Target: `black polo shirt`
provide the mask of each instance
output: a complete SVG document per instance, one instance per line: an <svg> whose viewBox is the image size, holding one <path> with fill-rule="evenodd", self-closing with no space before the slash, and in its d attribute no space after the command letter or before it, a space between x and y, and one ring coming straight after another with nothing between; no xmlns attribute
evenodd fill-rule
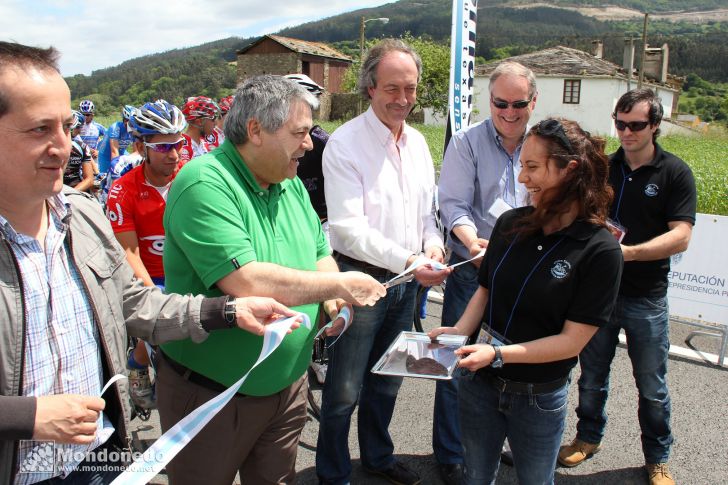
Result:
<svg viewBox="0 0 728 485"><path fill-rule="evenodd" d="M327 218L327 209L324 191L324 178L322 168L322 154L329 137L329 134L319 126L316 125L310 130L310 134L313 144L312 150L308 151L299 160L299 164L297 170L297 174L303 183L309 195L313 207L320 219L323 220Z"/></svg>
<svg viewBox="0 0 728 485"><path fill-rule="evenodd" d="M518 218L533 211L533 207L524 207L506 212L496 222L483 263L479 272L479 284L489 290L489 297L484 314L483 321L513 343L523 343L561 333L566 320L600 327L608 322L616 300L619 280L622 270L622 254L619 244L607 229L578 220L563 230L547 235L540 232L532 236L516 235L511 231ZM536 364L507 364L499 370L488 368L482 370L508 379L530 383L548 382L566 376L578 359L574 357L556 362Z"/></svg>
<svg viewBox="0 0 728 485"><path fill-rule="evenodd" d="M635 245L652 239L669 231L668 223L674 221L685 221L695 224L697 198L694 177L688 165L682 160L655 144L655 158L649 163L632 172L621 148L610 157L610 183L614 190L614 199L610 213L610 217L626 228L627 232L622 243L626 245ZM631 261L625 263L620 287L619 294L630 297L663 297L667 293L670 258L650 261Z"/></svg>

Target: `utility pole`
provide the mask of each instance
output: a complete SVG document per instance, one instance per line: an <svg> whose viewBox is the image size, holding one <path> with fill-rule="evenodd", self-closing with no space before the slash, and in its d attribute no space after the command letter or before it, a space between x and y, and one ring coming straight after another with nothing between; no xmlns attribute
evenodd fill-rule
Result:
<svg viewBox="0 0 728 485"><path fill-rule="evenodd" d="M643 32L642 39L642 53L640 61L639 77L638 84L638 89L642 88L644 76L644 66L645 58L647 47L647 40L646 42L647 35L648 13L645 13L644 16Z"/></svg>

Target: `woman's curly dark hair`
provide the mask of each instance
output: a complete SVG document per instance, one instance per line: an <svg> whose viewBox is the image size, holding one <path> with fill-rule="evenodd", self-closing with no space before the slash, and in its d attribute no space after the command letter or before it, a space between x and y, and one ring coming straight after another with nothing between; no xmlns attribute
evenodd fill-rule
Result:
<svg viewBox="0 0 728 485"><path fill-rule="evenodd" d="M605 142L603 138L593 137L573 121L560 118L551 118L542 121L532 127L525 137L537 137L546 143L550 159L557 168L565 168L571 160L576 160L577 166L566 174L559 186L545 191L542 195L539 205L529 214L521 219L517 225L516 231L531 234L540 231L546 223L569 211L575 201L578 206L577 219L585 220L597 225L605 226L609 208L613 198L613 191L608 182L609 170L608 160L604 152Z"/></svg>

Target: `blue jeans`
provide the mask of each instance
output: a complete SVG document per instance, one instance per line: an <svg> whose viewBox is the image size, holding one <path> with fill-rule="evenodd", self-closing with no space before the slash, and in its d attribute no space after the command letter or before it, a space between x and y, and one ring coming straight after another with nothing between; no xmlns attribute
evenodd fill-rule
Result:
<svg viewBox="0 0 728 485"><path fill-rule="evenodd" d="M458 394L457 378L449 381L437 381L434 406L433 421L433 449L437 462L441 464L450 464L463 463L463 451L460 439L460 427L458 414L452 411L457 410ZM472 296L478 287L478 269L472 264L465 264L458 267L448 276L445 288L441 325L450 327L454 326L462 315ZM450 264L455 264L464 260L454 252L450 259Z"/></svg>
<svg viewBox="0 0 728 485"><path fill-rule="evenodd" d="M402 378L375 374L369 371L403 330L411 330L413 323L417 282L413 281L389 289L386 296L378 301L373 307L355 307L353 324L329 351L329 361L323 393L316 459L316 471L321 483L339 484L348 483L352 467L349 453L348 438L352 414L358 401L358 435L362 465L369 470L384 470L394 463L392 440L388 430ZM341 271L357 269L340 262ZM378 278L381 282L387 278Z"/></svg>
<svg viewBox="0 0 728 485"><path fill-rule="evenodd" d="M608 396L610 366L615 354L620 327L626 331L628 354L632 362L633 374L639 395L638 416L641 430L642 450L647 463L662 463L668 461L673 439L670 426L671 403L666 380L669 343L669 316L666 298L635 298L619 296L613 315L608 325L597 332L580 354L581 374L579 381L579 404L576 411L579 419L577 426L577 438L589 443L600 443L603 437L607 420L605 407Z"/></svg>
<svg viewBox="0 0 728 485"><path fill-rule="evenodd" d="M465 459L465 476L464 485L494 484L500 461L500 455L504 441L507 436L513 455L515 468L520 485L553 484L553 477L559 448L565 424L568 396L568 382L555 391L539 394L523 394L499 391L477 375L468 373L460 378L458 394L462 441Z"/></svg>

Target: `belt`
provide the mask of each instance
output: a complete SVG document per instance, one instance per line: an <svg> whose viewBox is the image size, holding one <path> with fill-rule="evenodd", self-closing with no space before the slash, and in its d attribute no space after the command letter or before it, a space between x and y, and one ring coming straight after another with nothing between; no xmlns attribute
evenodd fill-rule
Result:
<svg viewBox="0 0 728 485"><path fill-rule="evenodd" d="M227 387L205 376L195 372L183 365L173 360L161 352L163 356L164 365L167 365L176 372L179 376L188 381L215 392L220 393L227 390ZM238 392L235 397L247 397L247 395Z"/></svg>
<svg viewBox="0 0 728 485"><path fill-rule="evenodd" d="M500 392L505 392L519 394L543 394L555 391L568 383L568 376L552 381L541 383L528 383L515 381L502 378L491 374L487 372L482 371L475 374Z"/></svg>
<svg viewBox="0 0 728 485"><path fill-rule="evenodd" d="M343 262L351 266L355 267L368 274L374 277L386 277L392 273L388 270L362 261L350 257L335 251L333 255L334 259L338 262Z"/></svg>

